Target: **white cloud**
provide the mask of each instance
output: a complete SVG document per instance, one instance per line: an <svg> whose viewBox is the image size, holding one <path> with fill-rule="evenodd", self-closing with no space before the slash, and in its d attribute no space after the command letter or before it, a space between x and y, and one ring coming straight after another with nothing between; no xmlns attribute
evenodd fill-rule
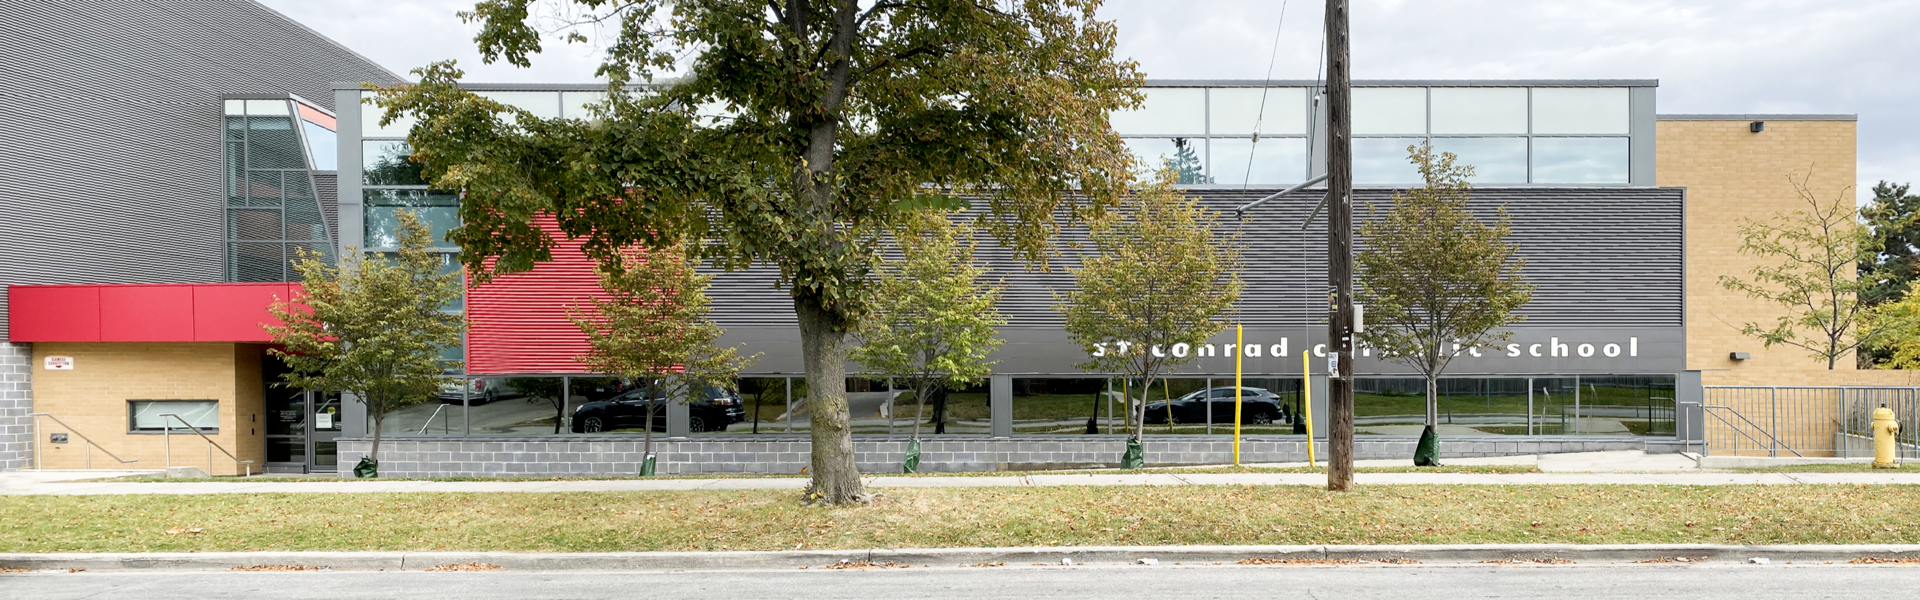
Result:
<svg viewBox="0 0 1920 600"><path fill-rule="evenodd" d="M1876 180L1920 181L1920 83L1912 58L1920 54L1920 3L1907 0L1591 0L1583 3L1498 0L1359 0L1353 3L1351 42L1355 77L1375 79L1530 78L1537 79L1659 79L1662 113L1854 113L1860 115L1860 173L1862 193ZM1314 0L1111 0L1100 14L1119 22L1121 55L1135 58L1151 78L1259 79L1266 75L1283 6L1286 13L1272 76L1282 79L1311 79L1317 75L1322 3ZM531 70L481 63L471 40L474 31L453 14L472 5L472 0L261 0L399 73L443 58L457 58L471 80L498 82L589 82L598 60L588 47L550 42Z"/></svg>

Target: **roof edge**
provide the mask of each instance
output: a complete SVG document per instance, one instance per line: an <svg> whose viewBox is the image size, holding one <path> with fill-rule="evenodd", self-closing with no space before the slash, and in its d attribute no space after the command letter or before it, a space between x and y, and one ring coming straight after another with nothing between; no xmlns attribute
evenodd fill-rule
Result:
<svg viewBox="0 0 1920 600"><path fill-rule="evenodd" d="M1757 113L1753 114L1657 114L1655 120L1664 121L1764 121L1768 120L1783 121L1858 121L1858 114L1772 114Z"/></svg>
<svg viewBox="0 0 1920 600"><path fill-rule="evenodd" d="M1356 80L1351 83L1356 87L1659 87L1658 79L1593 79L1583 80L1561 79L1414 79L1400 80L1383 79L1379 80ZM1319 80L1289 79L1147 79L1143 87L1314 87L1324 84ZM496 83L470 82L461 84L463 88L482 91L593 91L606 89L605 83ZM332 82L332 90L361 89L362 84L350 82Z"/></svg>

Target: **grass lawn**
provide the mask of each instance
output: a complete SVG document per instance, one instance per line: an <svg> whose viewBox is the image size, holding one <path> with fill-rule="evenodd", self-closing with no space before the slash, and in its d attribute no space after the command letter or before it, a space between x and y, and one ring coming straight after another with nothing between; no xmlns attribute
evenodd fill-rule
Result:
<svg viewBox="0 0 1920 600"><path fill-rule="evenodd" d="M699 491L632 493L453 493L62 496L15 496L0 505L0 552L465 550L544 551L746 550L980 546L1457 543L1696 543L1805 544L1920 542L1920 486L1366 486L1342 495L1308 487L1193 486L1189 487L1083 487L888 490L872 507L800 508L794 491Z"/></svg>

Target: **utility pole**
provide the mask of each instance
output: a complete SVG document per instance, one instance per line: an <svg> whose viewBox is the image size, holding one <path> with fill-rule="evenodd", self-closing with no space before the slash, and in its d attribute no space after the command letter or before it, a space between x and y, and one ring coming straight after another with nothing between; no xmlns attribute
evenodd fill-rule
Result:
<svg viewBox="0 0 1920 600"><path fill-rule="evenodd" d="M1354 401L1353 378L1353 303L1351 206L1352 186L1351 151L1351 100L1348 33L1348 0L1327 0L1325 13L1327 70L1326 91L1328 103L1328 229L1330 310L1329 335L1330 357L1334 363L1329 369L1328 404L1331 420L1328 438L1328 490L1348 491L1353 483Z"/></svg>

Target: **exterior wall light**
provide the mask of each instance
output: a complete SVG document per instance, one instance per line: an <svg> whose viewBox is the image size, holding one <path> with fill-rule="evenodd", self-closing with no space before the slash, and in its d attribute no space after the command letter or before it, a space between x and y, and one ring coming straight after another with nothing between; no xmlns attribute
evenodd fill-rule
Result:
<svg viewBox="0 0 1920 600"><path fill-rule="evenodd" d="M1732 352L1729 357L1731 360L1738 361L1750 360L1750 354L1745 352Z"/></svg>
<svg viewBox="0 0 1920 600"><path fill-rule="evenodd" d="M1750 123L1750 132L1757 133L1764 131L1765 127L1765 121L1754 121Z"/></svg>

